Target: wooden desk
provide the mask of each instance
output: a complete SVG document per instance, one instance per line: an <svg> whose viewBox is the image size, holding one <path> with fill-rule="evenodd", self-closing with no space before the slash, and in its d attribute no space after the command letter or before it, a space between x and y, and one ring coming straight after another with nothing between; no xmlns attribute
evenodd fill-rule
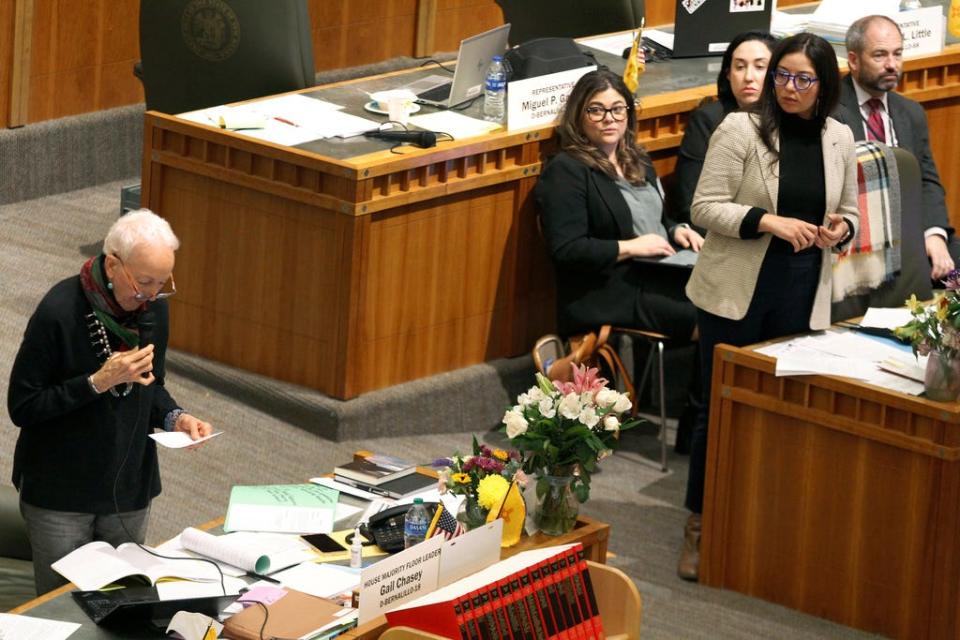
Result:
<svg viewBox="0 0 960 640"><path fill-rule="evenodd" d="M171 346L244 369L312 388L341 399L406 381L528 351L536 338L554 328L553 272L537 227L532 192L544 159L555 145L551 126L441 143L433 150L406 149L400 156L352 141L311 143L298 148L278 146L150 111L145 118L143 204L169 219L183 243L177 255L178 295L171 299ZM711 59L690 59L649 66L642 83L638 138L651 151L659 174L669 178L690 111L705 97L713 95ZM950 189L950 177L960 175L960 156L951 152L960 142L960 46L947 47L943 54L907 61L902 93L926 104L930 118L932 146L947 189L954 225L960 228L960 189ZM369 116L358 107L361 86L369 90L401 86L407 81L396 74L309 90L339 104L353 104L352 113Z"/></svg>
<svg viewBox="0 0 960 640"><path fill-rule="evenodd" d="M157 633L146 630L131 636L129 632L119 633L94 625L75 604L69 594L75 587L68 584L32 600L10 611L18 614L29 613L36 616L82 623L82 627L71 636L71 640L145 640L160 637ZM515 547L502 550L501 557L506 558L518 552L540 547L580 542L584 545L587 559L605 564L610 528L609 524L581 515L573 531L566 535L553 537L540 534L533 536L524 536ZM350 631L340 637L367 640L377 639L386 627L386 619L381 616L367 624ZM205 530L216 528L223 524L223 517L204 524L201 528Z"/></svg>
<svg viewBox="0 0 960 640"><path fill-rule="evenodd" d="M507 558L517 553L536 548L580 542L584 545L587 560L606 564L607 546L610 533L610 525L582 515L578 517L574 530L562 536L547 536L540 533L533 536L524 536L518 544L513 547L501 550L501 558ZM384 615L379 617L348 632L341 637L356 640L376 640L388 626Z"/></svg>
<svg viewBox="0 0 960 640"><path fill-rule="evenodd" d="M897 638L960 638L960 403L938 403L839 378L812 376L775 378L775 361L748 349L719 346L715 357L701 551L701 582L711 586L735 590L848 625Z"/></svg>

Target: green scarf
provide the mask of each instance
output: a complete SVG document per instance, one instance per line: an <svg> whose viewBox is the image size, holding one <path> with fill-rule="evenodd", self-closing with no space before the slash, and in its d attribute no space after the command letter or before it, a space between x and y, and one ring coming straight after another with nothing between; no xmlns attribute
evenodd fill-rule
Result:
<svg viewBox="0 0 960 640"><path fill-rule="evenodd" d="M138 312L127 312L118 304L112 292L107 286L104 267L105 256L101 254L86 261L81 268L80 275L82 287L85 295L99 321L112 333L120 339L127 349L136 349L139 345L139 335L137 325Z"/></svg>

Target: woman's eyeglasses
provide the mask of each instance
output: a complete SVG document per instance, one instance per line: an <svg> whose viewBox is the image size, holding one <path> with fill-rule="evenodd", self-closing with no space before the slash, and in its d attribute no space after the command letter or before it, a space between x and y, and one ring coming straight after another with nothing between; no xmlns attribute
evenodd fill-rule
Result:
<svg viewBox="0 0 960 640"><path fill-rule="evenodd" d="M141 292L136 283L123 262L118 256L115 256L120 263L124 274L127 279L128 283L134 290L134 299L140 302L157 299L164 299L173 296L176 292L176 286L172 275L163 283L158 291L151 296Z"/></svg>
<svg viewBox="0 0 960 640"><path fill-rule="evenodd" d="M623 121L627 116L628 108L624 105L616 105L610 108L606 108L598 105L587 106L585 112L590 120L594 122L602 122L608 112L611 116L614 121Z"/></svg>
<svg viewBox="0 0 960 640"><path fill-rule="evenodd" d="M819 81L816 77L803 73L792 74L786 71L778 69L772 73L772 78L775 85L781 87L785 86L792 80L795 89L801 92L809 90L813 85Z"/></svg>

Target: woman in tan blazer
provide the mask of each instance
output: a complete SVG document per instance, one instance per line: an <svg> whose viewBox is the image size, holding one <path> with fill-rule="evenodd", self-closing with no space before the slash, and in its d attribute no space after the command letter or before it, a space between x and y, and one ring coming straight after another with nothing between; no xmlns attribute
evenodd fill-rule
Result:
<svg viewBox="0 0 960 640"><path fill-rule="evenodd" d="M853 236L858 224L856 163L853 136L847 127L827 116L835 109L840 89L835 52L825 40L805 32L781 41L771 56L771 82L766 82L756 110L729 114L713 134L693 202L692 221L709 232L685 292L697 308L705 407L709 400L713 350L717 343L744 345L794 333L827 328L830 320L831 253ZM686 503L690 511L678 573L685 579L698 579L699 537L705 467L708 408L699 417L693 433Z"/></svg>

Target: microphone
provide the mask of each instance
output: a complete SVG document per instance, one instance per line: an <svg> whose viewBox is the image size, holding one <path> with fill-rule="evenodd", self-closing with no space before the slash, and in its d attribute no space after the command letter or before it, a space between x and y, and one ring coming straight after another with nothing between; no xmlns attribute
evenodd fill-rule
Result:
<svg viewBox="0 0 960 640"><path fill-rule="evenodd" d="M138 318L139 347L143 348L152 341L155 324L155 312L151 310L146 310L141 312Z"/></svg>
<svg viewBox="0 0 960 640"><path fill-rule="evenodd" d="M413 144L421 148L430 148L436 146L437 134L432 131L403 131L381 130L366 131L363 136L401 143L408 142Z"/></svg>
<svg viewBox="0 0 960 640"><path fill-rule="evenodd" d="M138 347L142 349L152 341L155 324L155 312L151 310L143 310L140 314L137 320L139 341ZM149 374L145 372L140 375L144 378L148 378Z"/></svg>

